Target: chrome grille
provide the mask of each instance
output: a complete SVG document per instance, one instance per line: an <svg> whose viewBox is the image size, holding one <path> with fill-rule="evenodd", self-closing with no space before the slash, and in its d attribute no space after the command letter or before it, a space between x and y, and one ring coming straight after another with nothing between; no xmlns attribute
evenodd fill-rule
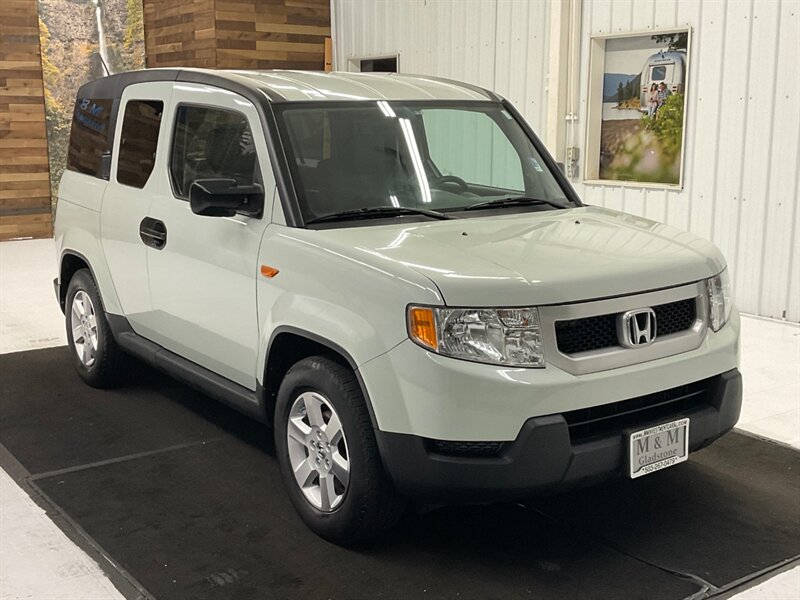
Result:
<svg viewBox="0 0 800 600"><path fill-rule="evenodd" d="M694 299L688 299L653 307L656 314L657 336L663 336L684 331L692 327L696 319L696 303Z"/></svg>
<svg viewBox="0 0 800 600"><path fill-rule="evenodd" d="M547 362L573 375L583 375L637 364L695 350L702 344L707 332L708 290L704 280L678 286L634 294L561 304L545 305L539 308L543 342L546 348ZM652 344L630 347L622 346L617 338L617 319L628 311L636 311L650 307L656 314L656 337Z"/></svg>
<svg viewBox="0 0 800 600"><path fill-rule="evenodd" d="M558 347L561 352L570 354L615 346L619 345L616 327L617 314L609 314L579 319L555 322Z"/></svg>
<svg viewBox="0 0 800 600"><path fill-rule="evenodd" d="M565 354L574 354L590 351L620 346L617 333L617 323L618 313L607 314L577 319L559 321L555 322L556 338L558 350ZM688 298L677 301L659 305L652 307L656 314L656 335L659 337L688 330L692 327L696 319L696 302L694 298Z"/></svg>

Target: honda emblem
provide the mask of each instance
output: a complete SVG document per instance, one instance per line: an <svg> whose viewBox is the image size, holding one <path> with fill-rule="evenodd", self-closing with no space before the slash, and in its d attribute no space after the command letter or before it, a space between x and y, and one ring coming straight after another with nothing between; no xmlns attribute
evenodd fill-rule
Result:
<svg viewBox="0 0 800 600"><path fill-rule="evenodd" d="M621 315L618 322L618 337L621 343L624 347L633 348L645 346L652 344L656 337L656 314L652 308L646 308L628 311Z"/></svg>

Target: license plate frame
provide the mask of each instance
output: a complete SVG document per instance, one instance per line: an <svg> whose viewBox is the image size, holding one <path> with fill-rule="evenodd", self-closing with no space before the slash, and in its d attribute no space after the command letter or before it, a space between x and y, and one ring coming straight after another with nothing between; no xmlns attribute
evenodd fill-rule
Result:
<svg viewBox="0 0 800 600"><path fill-rule="evenodd" d="M690 421L689 417L684 417L636 431L632 431L628 436L628 477L634 479L675 465L688 460L689 451L688 446Z"/></svg>

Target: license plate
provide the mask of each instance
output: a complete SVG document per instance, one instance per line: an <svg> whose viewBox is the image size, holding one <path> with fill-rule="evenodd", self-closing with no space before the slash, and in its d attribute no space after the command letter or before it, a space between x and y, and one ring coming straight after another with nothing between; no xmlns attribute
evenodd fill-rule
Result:
<svg viewBox="0 0 800 600"><path fill-rule="evenodd" d="M689 418L684 418L632 433L629 438L629 476L633 479L674 465L688 460L688 448Z"/></svg>

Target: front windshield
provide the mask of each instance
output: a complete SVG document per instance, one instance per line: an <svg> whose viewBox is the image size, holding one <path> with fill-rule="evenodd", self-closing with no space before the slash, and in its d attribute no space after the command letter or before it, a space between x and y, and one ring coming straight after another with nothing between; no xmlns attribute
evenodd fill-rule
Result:
<svg viewBox="0 0 800 600"><path fill-rule="evenodd" d="M490 102L420 102L355 101L337 102L286 103L274 105L302 213L306 222L340 212L385 207L420 209L449 213L494 200L522 197L545 201L527 208L512 204L501 210L549 210L556 206L570 206L567 198L530 140L511 114L498 104Z"/></svg>

